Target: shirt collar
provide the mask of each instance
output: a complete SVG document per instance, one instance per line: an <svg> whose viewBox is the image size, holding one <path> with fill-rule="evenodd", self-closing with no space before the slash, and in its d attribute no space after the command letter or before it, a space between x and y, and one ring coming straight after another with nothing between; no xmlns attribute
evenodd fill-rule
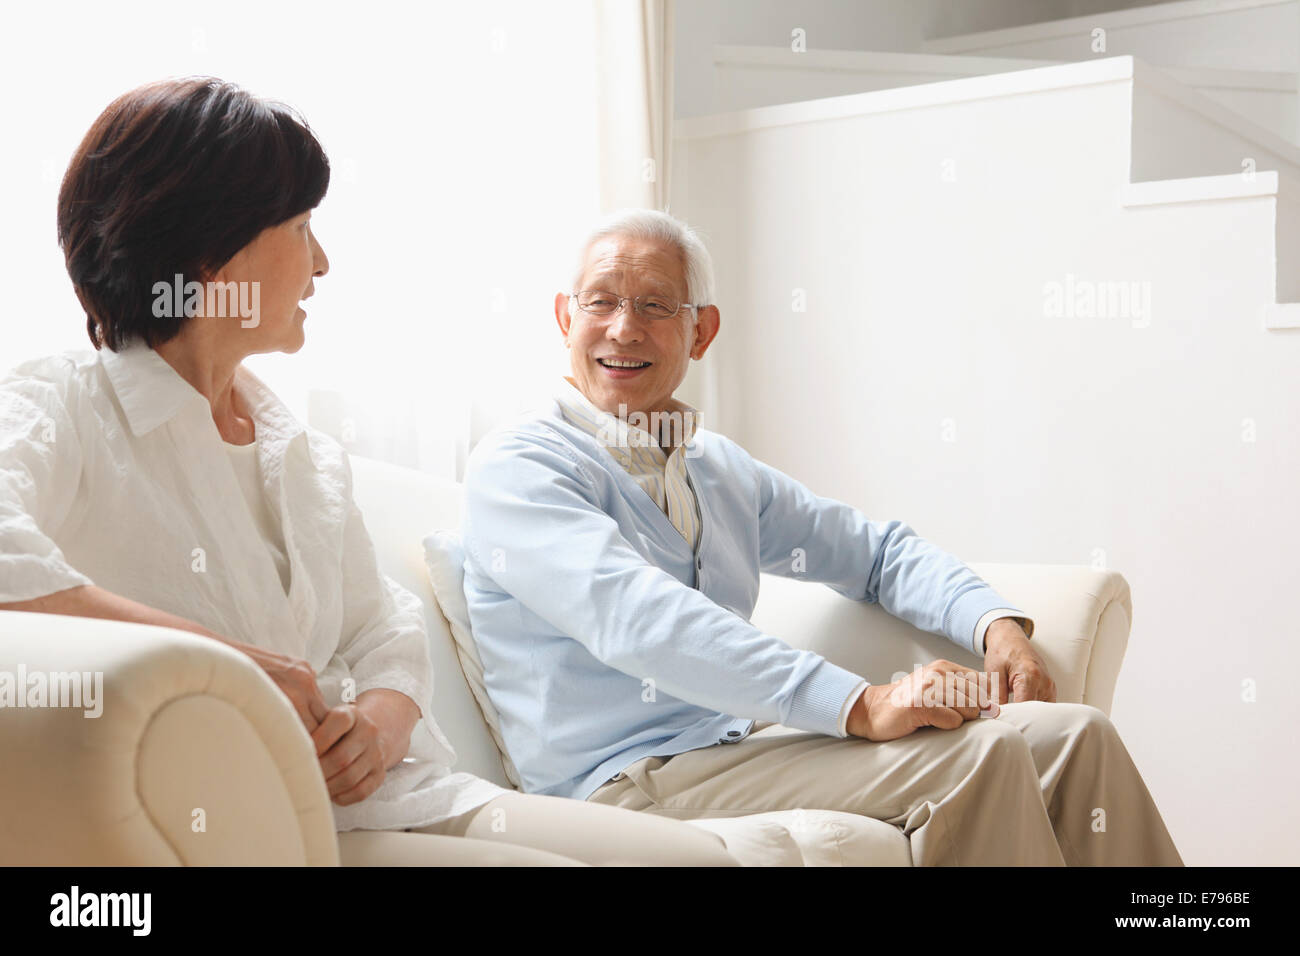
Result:
<svg viewBox="0 0 1300 956"><path fill-rule="evenodd" d="M662 448L646 429L605 411L596 406L576 387L571 378L563 376L554 396L566 417L571 423L598 438L621 462L626 463L631 457L631 448L643 447L666 458L669 452ZM677 448L688 446L692 441L699 422L699 412L693 407L673 398L669 407L670 414L681 417L661 422L661 428L670 430L680 428L682 440ZM636 413L631 413L628 418L634 421Z"/></svg>
<svg viewBox="0 0 1300 956"><path fill-rule="evenodd" d="M137 340L117 352L104 348L99 351L99 357L134 435L140 437L174 418L191 403L202 403L205 409L209 408L208 400L178 373L152 348ZM236 370L235 387L244 401L254 422L259 445L269 441L288 441L306 432L305 428L274 393L251 372L241 364Z"/></svg>
<svg viewBox="0 0 1300 956"><path fill-rule="evenodd" d="M148 345L134 340L119 351L100 348L99 358L135 437L143 436L174 417L189 403L207 400Z"/></svg>

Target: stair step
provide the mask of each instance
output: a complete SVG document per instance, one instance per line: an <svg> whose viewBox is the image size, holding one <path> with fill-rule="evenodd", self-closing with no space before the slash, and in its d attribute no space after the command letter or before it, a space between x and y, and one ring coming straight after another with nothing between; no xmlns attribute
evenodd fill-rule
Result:
<svg viewBox="0 0 1300 956"><path fill-rule="evenodd" d="M1093 30L1104 28L1106 48L1102 55L1137 55L1153 63L1167 66L1254 69L1291 73L1300 72L1300 2L1296 0L1182 0L1003 29L933 39L922 43L923 52L1077 60L1093 56Z"/></svg>
<svg viewBox="0 0 1300 956"><path fill-rule="evenodd" d="M796 53L785 47L718 45L714 50L714 108L719 112L931 83L954 79L1062 65L1063 61L939 54L825 50ZM1295 74L1267 71L1164 67L1168 75L1290 141L1300 143L1300 101Z"/></svg>

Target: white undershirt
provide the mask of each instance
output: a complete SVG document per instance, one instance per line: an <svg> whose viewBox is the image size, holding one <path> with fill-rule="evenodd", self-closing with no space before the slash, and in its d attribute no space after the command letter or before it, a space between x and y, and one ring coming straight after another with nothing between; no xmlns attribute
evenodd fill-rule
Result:
<svg viewBox="0 0 1300 956"><path fill-rule="evenodd" d="M261 478L257 452L257 442L246 445L224 444L237 477L240 488L248 505L255 524L275 563L284 591L288 593L290 577L289 565L279 521L270 509Z"/></svg>

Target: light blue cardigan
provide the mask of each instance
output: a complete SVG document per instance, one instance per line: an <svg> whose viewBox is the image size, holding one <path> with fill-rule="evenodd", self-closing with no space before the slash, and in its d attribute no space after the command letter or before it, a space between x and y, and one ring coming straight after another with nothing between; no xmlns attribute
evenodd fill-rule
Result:
<svg viewBox="0 0 1300 956"><path fill-rule="evenodd" d="M797 649L748 623L759 592L759 571L823 582L849 598L880 603L885 610L982 657L974 645L976 625L987 611L1012 606L958 559L922 539L900 520L876 524L848 505L815 494L714 431L698 429L686 465L701 508L703 530L697 555L647 494L594 437L569 424L555 404L518 423L491 433L476 447L466 467L464 527L466 599L490 698L500 715L502 735L526 791L582 799L640 757L669 755L745 738L756 718L838 737L840 710L862 678L809 651Z"/></svg>

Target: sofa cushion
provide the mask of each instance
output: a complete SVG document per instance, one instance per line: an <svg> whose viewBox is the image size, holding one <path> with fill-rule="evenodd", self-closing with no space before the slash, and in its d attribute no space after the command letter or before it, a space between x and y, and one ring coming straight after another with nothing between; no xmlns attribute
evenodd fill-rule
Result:
<svg viewBox="0 0 1300 956"><path fill-rule="evenodd" d="M464 553L459 533L445 530L430 533L423 540L429 579L440 610L448 622L462 671L480 708L485 723L501 756L505 772L511 784L517 789L521 788L521 779L506 749L500 728L500 719L486 692L483 667L476 648L463 589L463 571Z"/></svg>

